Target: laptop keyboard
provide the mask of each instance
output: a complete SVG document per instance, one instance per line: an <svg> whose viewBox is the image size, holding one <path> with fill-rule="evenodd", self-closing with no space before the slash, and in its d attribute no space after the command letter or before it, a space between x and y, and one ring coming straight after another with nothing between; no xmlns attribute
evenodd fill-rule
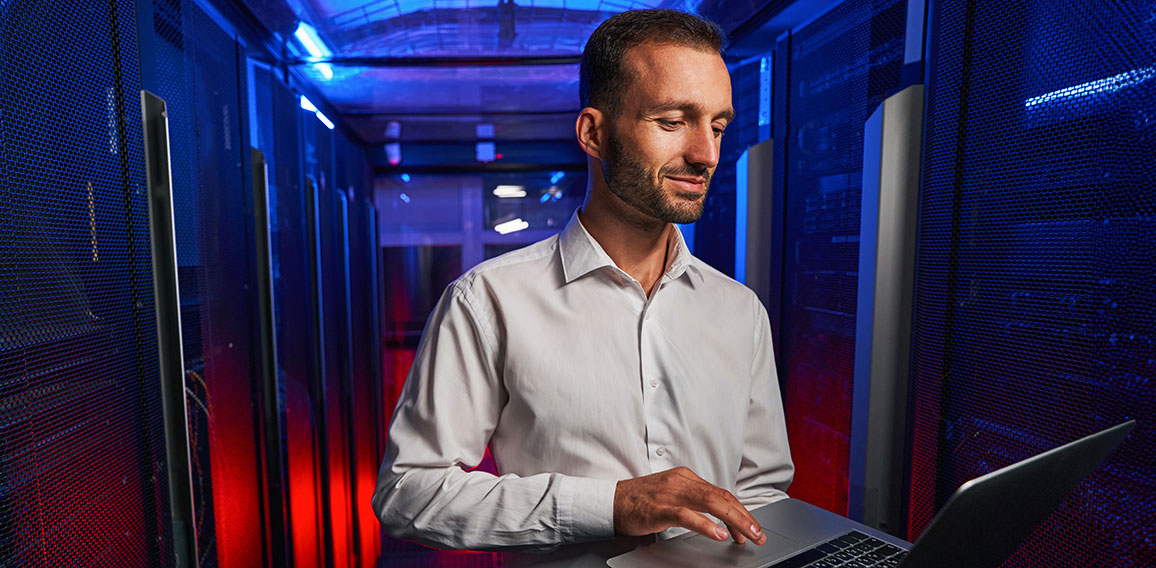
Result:
<svg viewBox="0 0 1156 568"><path fill-rule="evenodd" d="M800 554L773 565L767 568L832 568L836 567L851 568L890 568L897 567L906 555L906 551L880 540L857 531L851 532L829 540Z"/></svg>

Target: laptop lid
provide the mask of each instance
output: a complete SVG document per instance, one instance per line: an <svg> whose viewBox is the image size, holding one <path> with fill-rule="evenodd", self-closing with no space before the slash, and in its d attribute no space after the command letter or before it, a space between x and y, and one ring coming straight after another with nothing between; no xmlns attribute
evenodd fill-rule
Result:
<svg viewBox="0 0 1156 568"><path fill-rule="evenodd" d="M978 568L999 566L1029 535L1112 452L1134 427L1135 421L1131 420L1121 424L1016 463L963 484L950 499L915 543L901 566L905 568Z"/></svg>

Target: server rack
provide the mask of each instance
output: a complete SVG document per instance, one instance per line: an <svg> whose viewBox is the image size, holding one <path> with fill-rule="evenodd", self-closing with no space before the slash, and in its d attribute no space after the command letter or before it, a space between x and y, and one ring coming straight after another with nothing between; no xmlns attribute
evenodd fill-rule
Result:
<svg viewBox="0 0 1156 568"><path fill-rule="evenodd" d="M5 62L0 77L0 195L0 266L0 488L0 559L24 566L90 565L165 566L174 562L161 411L145 181L142 120L133 2L116 0L78 12L71 5L54 2L21 2L0 4L0 57Z"/></svg>
<svg viewBox="0 0 1156 568"><path fill-rule="evenodd" d="M158 93L168 104L171 127L174 202L181 295L181 315L189 406L190 435L200 566L251 566L267 564L264 469L261 458L262 430L260 415L260 346L256 334L255 250L250 232L252 203L243 164L248 160L242 129L243 85L236 40L190 0L153 0L151 33L154 57L146 57L142 64L154 66Z"/></svg>
<svg viewBox="0 0 1156 568"><path fill-rule="evenodd" d="M252 65L254 110L259 150L266 156L269 187L268 191L272 257L274 310L281 417L283 428L282 453L284 462L289 558L294 565L322 566L325 557L322 497L319 416L310 384L315 375L319 357L315 340L317 332L311 311L300 308L311 305L310 297L315 284L307 262L313 248L307 238L306 207L301 160L300 111L298 100L268 67Z"/></svg>
<svg viewBox="0 0 1156 568"><path fill-rule="evenodd" d="M1021 0L997 6L978 2L933 2L928 62L929 89L913 347L915 424L912 442L909 537L918 536L953 489L966 480L1128 418L1140 420L1131 436L1012 557L1007 566L1151 565L1156 558L1156 479L1150 462L1156 440L1156 392L1150 382L1156 371L1152 319L1156 306L1151 268L1156 262L1156 195L1150 183L1156 173L1156 74L1150 66L1156 55L1150 7L1132 3L1076 4Z"/></svg>
<svg viewBox="0 0 1156 568"><path fill-rule="evenodd" d="M779 336L779 371L784 383L784 403L796 472L791 495L841 514L848 513L852 397L864 122L875 107L901 87L907 3L900 0L846 0L780 38L774 58L776 97L772 108L775 137L775 191L785 194L785 242L792 244L783 251L783 310L776 330Z"/></svg>

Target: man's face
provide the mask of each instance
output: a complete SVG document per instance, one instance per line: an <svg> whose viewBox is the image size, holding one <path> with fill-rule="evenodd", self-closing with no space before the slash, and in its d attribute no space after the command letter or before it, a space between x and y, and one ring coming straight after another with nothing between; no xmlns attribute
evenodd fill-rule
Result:
<svg viewBox="0 0 1156 568"><path fill-rule="evenodd" d="M636 77L627 88L616 116L610 117L610 130L602 159L603 173L610 190L623 201L641 213L664 222L691 223L701 218L710 179L718 163L722 131L732 118L730 76L723 61L717 53L679 46L647 44L633 48L627 54L626 63L634 72Z"/></svg>

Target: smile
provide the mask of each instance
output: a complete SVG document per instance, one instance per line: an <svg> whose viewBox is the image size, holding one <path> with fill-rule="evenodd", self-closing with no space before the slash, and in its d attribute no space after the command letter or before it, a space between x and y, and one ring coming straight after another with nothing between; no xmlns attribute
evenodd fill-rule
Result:
<svg viewBox="0 0 1156 568"><path fill-rule="evenodd" d="M703 193L705 190L705 181L703 178L683 177L675 177L667 176L667 179L671 181L682 191L690 193Z"/></svg>

